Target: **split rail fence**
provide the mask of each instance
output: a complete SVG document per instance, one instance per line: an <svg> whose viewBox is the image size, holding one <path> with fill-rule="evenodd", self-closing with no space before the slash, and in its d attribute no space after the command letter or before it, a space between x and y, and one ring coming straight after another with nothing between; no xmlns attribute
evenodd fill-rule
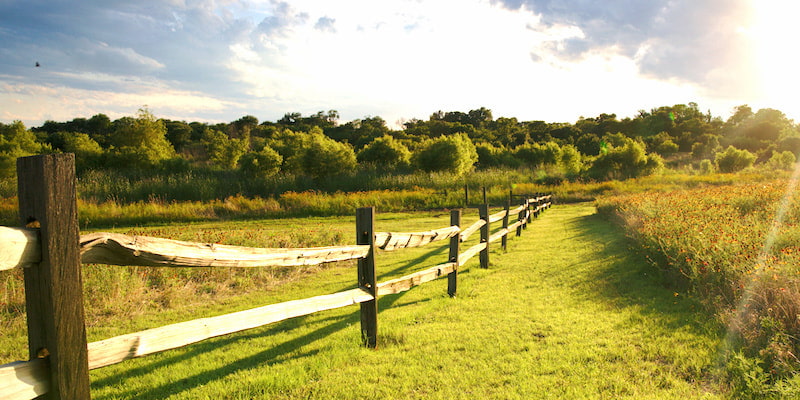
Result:
<svg viewBox="0 0 800 400"><path fill-rule="evenodd" d="M449 227L421 232L375 232L374 208L358 208L356 215L357 244L348 246L284 249L251 248L108 233L79 234L73 154L55 154L20 158L17 162L20 215L26 228L0 227L0 270L23 267L30 360L0 365L0 399L90 399L88 371L146 355L181 347L207 339L317 312L356 304L360 305L362 341L366 347L377 346L377 297L397 293L447 275L449 296L456 296L458 269L478 253L481 268L489 268L489 246L499 240L503 249L511 231L519 237L529 221L551 205L551 195L510 196L502 211L490 214L486 203L478 207L480 219L463 230L460 210L451 211ZM332 294L285 302L233 313L173 324L87 343L84 318L80 264L189 267L239 267L304 266L357 259L358 288ZM449 239L449 258L447 262L389 281L377 283L375 255L377 250L390 251L421 246ZM481 242L461 252L461 244L479 230ZM521 205L511 210L511 200L519 197ZM501 221L503 225L491 234L490 225Z"/></svg>

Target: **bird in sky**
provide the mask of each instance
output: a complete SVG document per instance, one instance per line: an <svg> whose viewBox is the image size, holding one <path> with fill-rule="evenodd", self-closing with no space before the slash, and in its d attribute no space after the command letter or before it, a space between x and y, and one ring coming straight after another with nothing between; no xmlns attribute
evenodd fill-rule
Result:
<svg viewBox="0 0 800 400"><path fill-rule="evenodd" d="M40 67L40 63L38 61L36 62L35 63L35 67Z"/></svg>

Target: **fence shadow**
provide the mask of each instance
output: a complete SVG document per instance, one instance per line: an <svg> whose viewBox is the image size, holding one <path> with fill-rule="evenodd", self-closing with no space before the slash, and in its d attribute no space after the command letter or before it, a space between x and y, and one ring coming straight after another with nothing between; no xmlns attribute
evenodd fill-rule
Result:
<svg viewBox="0 0 800 400"><path fill-rule="evenodd" d="M248 369L274 365L315 355L317 351L304 352L290 357L285 357L300 348L358 323L358 314L349 313L345 315L326 318L315 322L322 325L319 329L291 340L279 344L271 348L246 356L224 366L185 377L178 381L150 389L144 392L130 391L104 396L97 396L96 399L114 398L161 399L198 387L232 374ZM153 373L161 368L187 361L201 354L216 351L221 351L221 347L230 345L283 331L293 329L282 323L256 333L234 335L218 340L204 341L191 346L188 351L184 351L180 354L105 378L92 382L92 386L96 388L134 378L138 376Z"/></svg>

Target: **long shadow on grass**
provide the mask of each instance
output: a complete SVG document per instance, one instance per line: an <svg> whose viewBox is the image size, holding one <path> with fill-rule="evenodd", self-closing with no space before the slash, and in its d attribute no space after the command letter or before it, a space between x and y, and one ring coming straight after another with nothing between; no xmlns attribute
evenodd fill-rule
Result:
<svg viewBox="0 0 800 400"><path fill-rule="evenodd" d="M700 334L721 334L721 327L715 324L712 317L703 311L701 306L697 301L685 297L664 278L662 272L647 261L645 257L637 252L636 244L624 235L623 229L599 214L595 214L572 219L570 228L579 233L569 240L583 242L594 249L593 258L608 261L588 272L586 281L579 284L586 296L596 301L605 303L612 307L622 308L635 305L641 314L668 330L685 329Z"/></svg>
<svg viewBox="0 0 800 400"><path fill-rule="evenodd" d="M324 326L314 331L252 355L235 361L219 368L184 377L174 382L142 392L132 390L117 394L109 394L109 398L162 399L209 383L240 371L249 369L275 365L284 361L299 359L314 355L316 351L303 353L289 357L283 357L310 343L319 340L358 322L358 315L356 313L343 316L331 317L315 323L323 323ZM276 331L283 331L292 329L281 324L265 332L259 332L244 336L238 335L221 340L214 340L191 346L190 350L173 357L120 373L118 375L93 382L92 385L96 387L117 383L121 379L131 379L137 375L155 373L158 369L186 361L203 353L214 351L221 351L220 347L233 344L242 340L241 346L248 340L267 335Z"/></svg>

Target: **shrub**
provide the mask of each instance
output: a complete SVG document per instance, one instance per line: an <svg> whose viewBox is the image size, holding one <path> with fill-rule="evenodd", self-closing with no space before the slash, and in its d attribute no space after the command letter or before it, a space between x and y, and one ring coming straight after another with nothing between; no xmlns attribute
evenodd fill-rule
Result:
<svg viewBox="0 0 800 400"><path fill-rule="evenodd" d="M393 168L407 166L410 161L411 154L407 147L390 135L385 135L375 139L366 146L358 153L357 158L358 162L363 163L371 163L377 166Z"/></svg>
<svg viewBox="0 0 800 400"><path fill-rule="evenodd" d="M796 161L796 156L790 151L784 151L779 153L777 152L773 153L772 157L767 161L767 166L774 169L792 170Z"/></svg>
<svg viewBox="0 0 800 400"><path fill-rule="evenodd" d="M742 170L745 168L752 166L756 159L755 155L746 150L740 150L732 146L730 146L723 152L718 152L715 156L715 163L719 171L725 173L730 173Z"/></svg>
<svg viewBox="0 0 800 400"><path fill-rule="evenodd" d="M613 146L608 146L595 160L589 170L590 177L597 179L625 179L648 175L652 174L663 168L663 159L656 154L647 154L642 143L630 138L625 138L620 141L621 145Z"/></svg>
<svg viewBox="0 0 800 400"><path fill-rule="evenodd" d="M309 147L303 151L301 158L301 166L304 173L309 176L315 178L320 178L352 172L357 165L355 153L352 146L348 144L339 142L321 134L313 134L311 137L311 142Z"/></svg>
<svg viewBox="0 0 800 400"><path fill-rule="evenodd" d="M714 164L709 159L705 159L700 162L699 167L701 174L707 175L712 174L715 172Z"/></svg>
<svg viewBox="0 0 800 400"><path fill-rule="evenodd" d="M250 152L243 155L239 161L240 167L240 171L249 176L260 177L268 177L275 174L279 171L284 158L277 152L268 146L257 152Z"/></svg>
<svg viewBox="0 0 800 400"><path fill-rule="evenodd" d="M472 171L478 159L476 148L469 138L463 133L450 136L442 136L427 143L419 152L414 155L414 161L417 166L423 170L431 172L436 171L448 171L453 173L459 175Z"/></svg>

